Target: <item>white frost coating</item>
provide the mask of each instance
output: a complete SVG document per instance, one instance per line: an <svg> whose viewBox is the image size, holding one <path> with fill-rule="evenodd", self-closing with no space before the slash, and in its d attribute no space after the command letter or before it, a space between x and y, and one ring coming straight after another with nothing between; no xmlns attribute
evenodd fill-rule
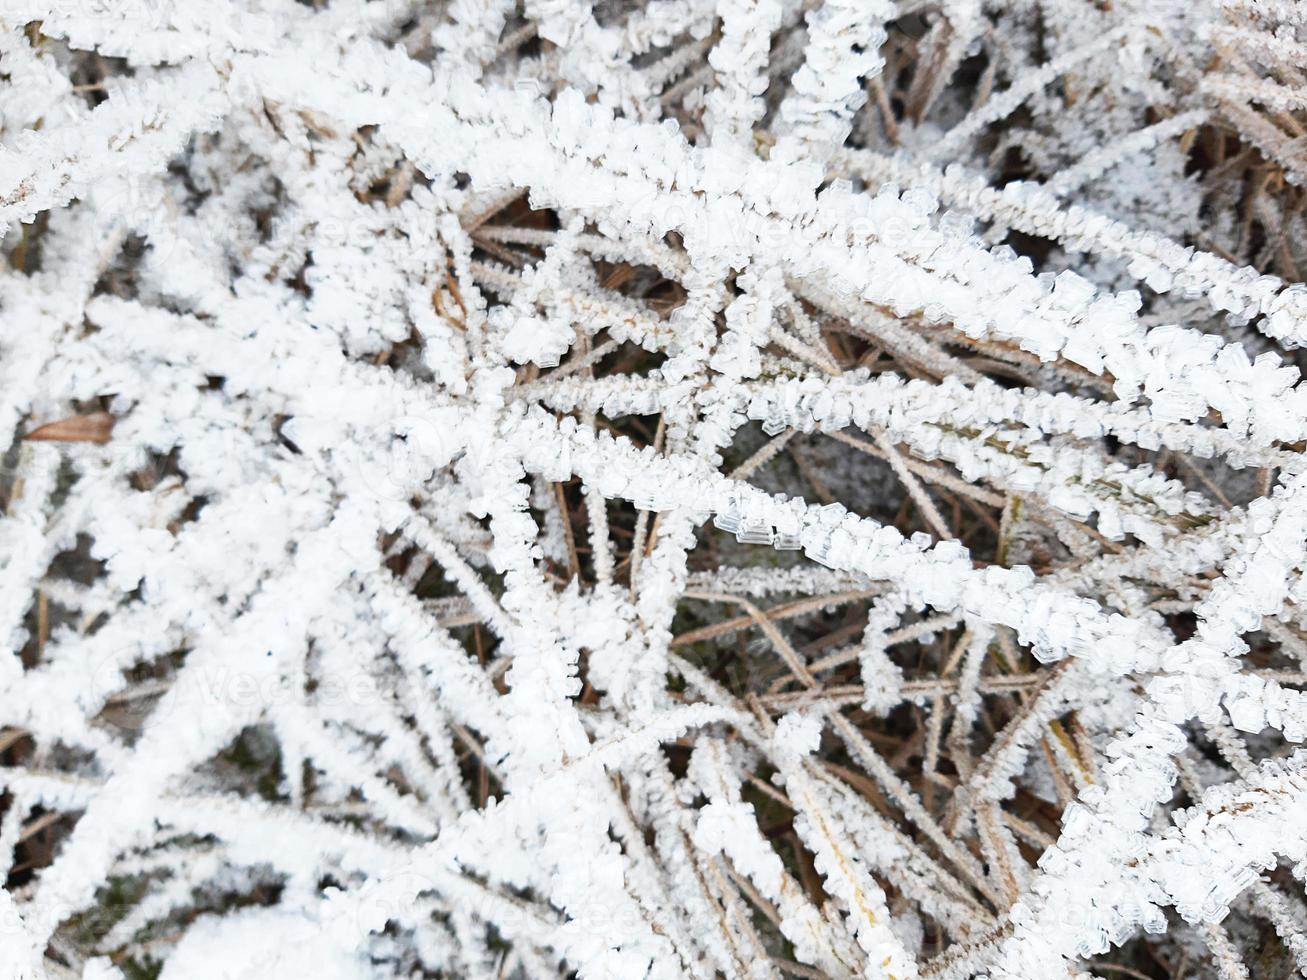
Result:
<svg viewBox="0 0 1307 980"><path fill-rule="evenodd" d="M0 980L223 977L778 980L783 976L1038 979L1071 975L1279 976L1307 963L1307 778L1294 744L1307 738L1307 394L1294 348L1307 345L1303 58L1307 19L1292 3L860 3L853 0L527 0L523 3L407 0L0 0Z"/></svg>
<svg viewBox="0 0 1307 980"><path fill-rule="evenodd" d="M775 738L777 751L801 756L810 754L816 751L820 744L821 724L819 719L808 715L796 713L784 716L777 724Z"/></svg>
<svg viewBox="0 0 1307 980"><path fill-rule="evenodd" d="M376 975L363 955L344 956L324 934L323 924L300 914L253 908L224 916L204 916L197 921L178 944L160 976L162 980L234 980L258 976L312 977L318 980L369 980Z"/></svg>

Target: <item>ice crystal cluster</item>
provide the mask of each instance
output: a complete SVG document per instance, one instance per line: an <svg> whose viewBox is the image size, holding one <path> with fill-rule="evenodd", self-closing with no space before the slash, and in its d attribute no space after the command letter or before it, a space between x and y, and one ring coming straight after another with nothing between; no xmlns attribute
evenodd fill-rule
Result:
<svg viewBox="0 0 1307 980"><path fill-rule="evenodd" d="M0 0L0 917L0 979L487 978L618 980L833 978L1273 978L1307 969L1307 485L1307 286L1307 4L1288 0Z"/></svg>

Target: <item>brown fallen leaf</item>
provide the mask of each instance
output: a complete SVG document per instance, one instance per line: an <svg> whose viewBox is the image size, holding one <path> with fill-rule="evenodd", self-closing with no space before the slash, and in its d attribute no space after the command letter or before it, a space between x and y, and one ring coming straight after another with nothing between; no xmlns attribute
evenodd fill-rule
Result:
<svg viewBox="0 0 1307 980"><path fill-rule="evenodd" d="M87 442L102 444L109 442L114 421L114 417L108 413L101 411L78 416L73 416L42 425L25 436L25 440L34 441Z"/></svg>

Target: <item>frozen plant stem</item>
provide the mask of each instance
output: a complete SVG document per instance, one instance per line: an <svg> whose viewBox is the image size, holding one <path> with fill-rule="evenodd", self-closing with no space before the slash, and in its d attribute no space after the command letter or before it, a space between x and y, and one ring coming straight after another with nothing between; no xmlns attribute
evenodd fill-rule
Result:
<svg viewBox="0 0 1307 980"><path fill-rule="evenodd" d="M1293 747L1307 735L1307 396L1295 349L1307 344L1306 18L1280 0L1155 5L1062 0L1038 5L827 0L435 0L0 2L0 759L0 980L241 977L730 980L794 977L1280 977L1307 965L1307 762Z"/></svg>

